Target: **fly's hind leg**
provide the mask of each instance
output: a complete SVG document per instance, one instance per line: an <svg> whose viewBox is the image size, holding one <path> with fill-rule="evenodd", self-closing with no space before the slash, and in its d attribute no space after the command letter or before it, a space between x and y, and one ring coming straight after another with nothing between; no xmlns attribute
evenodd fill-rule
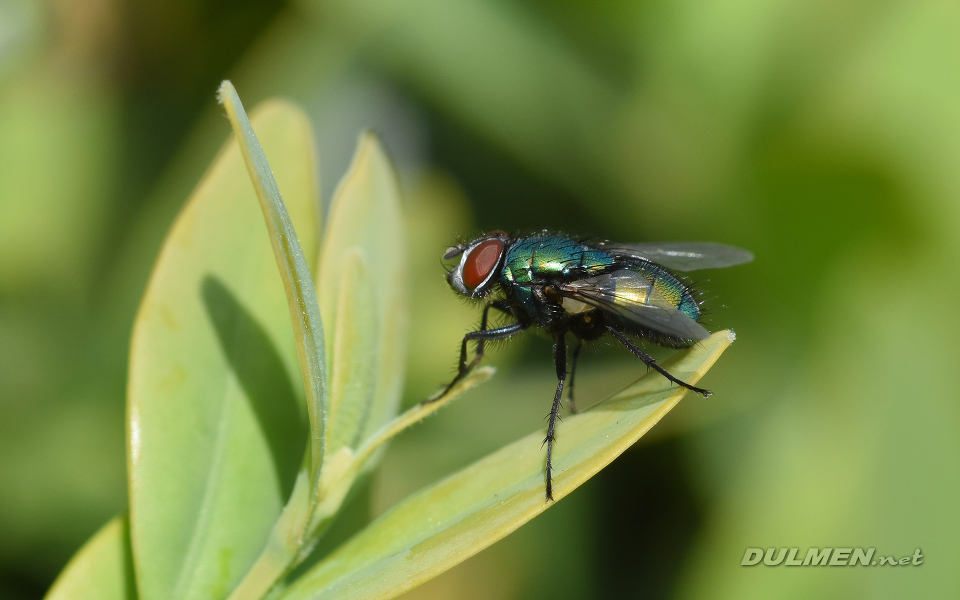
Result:
<svg viewBox="0 0 960 600"><path fill-rule="evenodd" d="M558 382L554 399L549 417L547 434L544 442L547 446L547 451L545 475L546 483L546 501L553 501L552 476L552 453L555 437L556 423L560 409L563 389L566 378L566 351L565 336L562 332L556 339L554 350L554 357Z"/></svg>
<svg viewBox="0 0 960 600"><path fill-rule="evenodd" d="M578 339L573 351L571 359L571 364L568 388L568 405L571 413L576 413L577 411L574 396L574 389L575 375L578 359L583 343L583 339Z"/></svg>
<svg viewBox="0 0 960 600"><path fill-rule="evenodd" d="M620 332L614 328L608 326L607 328L613 337L624 346L632 353L639 358L649 367L654 369L670 381L699 394L706 398L712 395L711 391L693 386L675 377L657 363L655 359L644 352L635 344Z"/></svg>
<svg viewBox="0 0 960 600"><path fill-rule="evenodd" d="M485 342L489 340L505 339L522 331L528 327L526 323L519 322L493 329L487 329L488 314L491 307L509 314L509 309L504 303L497 301L486 305L483 310L480 329L466 334L461 343L460 357L457 376L439 393L422 402L425 403L434 402L444 397L453 387L470 373L480 362L484 354ZM475 356L471 362L467 364L467 345L470 340L475 340L477 344Z"/></svg>

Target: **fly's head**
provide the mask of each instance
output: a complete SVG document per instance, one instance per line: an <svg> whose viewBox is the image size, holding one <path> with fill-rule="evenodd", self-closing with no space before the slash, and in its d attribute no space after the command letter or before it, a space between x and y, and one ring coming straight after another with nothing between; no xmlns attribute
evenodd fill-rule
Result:
<svg viewBox="0 0 960 600"><path fill-rule="evenodd" d="M469 242L448 248L443 256L444 260L450 260L459 256L459 263L447 273L447 281L454 290L463 295L472 298L482 298L491 292L496 285L503 265L510 236L501 231L494 231Z"/></svg>

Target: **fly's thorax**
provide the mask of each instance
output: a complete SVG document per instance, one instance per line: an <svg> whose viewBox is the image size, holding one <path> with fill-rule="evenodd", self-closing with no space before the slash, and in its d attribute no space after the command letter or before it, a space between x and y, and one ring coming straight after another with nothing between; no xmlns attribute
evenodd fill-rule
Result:
<svg viewBox="0 0 960 600"><path fill-rule="evenodd" d="M459 262L447 275L448 284L456 291L468 297L479 298L486 296L499 283L499 276L503 268L504 260L510 240L506 233L494 231L468 243L450 248L444 255L444 260L460 256Z"/></svg>
<svg viewBox="0 0 960 600"><path fill-rule="evenodd" d="M505 258L503 270L503 278L505 282L521 284L546 283L560 279L587 276L601 272L613 264L614 258L608 253L585 245L582 241L562 236L547 234L518 238L510 247Z"/></svg>

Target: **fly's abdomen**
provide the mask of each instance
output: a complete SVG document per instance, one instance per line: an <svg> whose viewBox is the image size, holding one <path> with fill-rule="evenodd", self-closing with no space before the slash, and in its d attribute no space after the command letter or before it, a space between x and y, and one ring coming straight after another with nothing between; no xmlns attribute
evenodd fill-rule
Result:
<svg viewBox="0 0 960 600"><path fill-rule="evenodd" d="M654 290L672 305L695 321L699 321L701 313L697 302L690 287L682 282L677 276L657 264L645 261L645 263L637 269L644 277L653 283Z"/></svg>

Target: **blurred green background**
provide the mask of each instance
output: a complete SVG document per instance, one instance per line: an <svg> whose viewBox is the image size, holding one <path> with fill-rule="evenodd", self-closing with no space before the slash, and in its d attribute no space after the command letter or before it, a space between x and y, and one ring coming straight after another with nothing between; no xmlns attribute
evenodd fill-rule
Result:
<svg viewBox="0 0 960 600"><path fill-rule="evenodd" d="M165 231L229 131L213 97L220 79L231 77L248 107L269 96L286 95L308 110L316 128L324 200L346 168L360 129L377 129L400 170L406 197L414 306L406 403L417 402L452 374L459 338L479 317L446 288L438 258L447 243L482 230L552 228L624 241L706 240L737 244L757 254L752 265L702 274L711 328L732 327L740 337L703 383L717 394L709 400L689 397L637 445L586 485L510 537L408 595L412 598L955 598L960 596L960 313L960 3L929 0L673 0L329 0L139 0L0 0L0 599L39 598L80 543L125 506L124 417L125 360L133 314ZM548 341L531 336L492 353L497 378L398 439L387 454L367 503L375 515L405 495L543 424L554 386ZM874 547L883 555L925 554L920 567L740 567L745 547ZM626 353L604 346L583 356L577 390L585 403L598 400L644 372Z"/></svg>

